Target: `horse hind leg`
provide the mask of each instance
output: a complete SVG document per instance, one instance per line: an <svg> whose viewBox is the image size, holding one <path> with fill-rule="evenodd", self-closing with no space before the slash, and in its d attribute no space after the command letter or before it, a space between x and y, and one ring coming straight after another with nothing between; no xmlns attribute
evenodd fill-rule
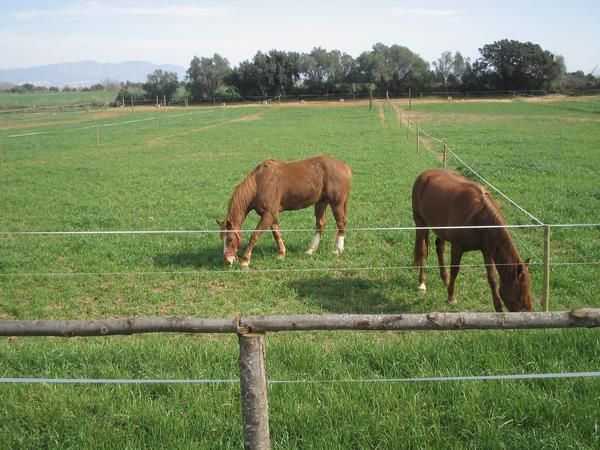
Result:
<svg viewBox="0 0 600 450"><path fill-rule="evenodd" d="M315 204L315 217L316 221L315 226L315 234L307 250L307 254L311 255L318 249L323 233L324 228L326 223L326 218L325 214L327 203L323 201L320 201Z"/></svg>
<svg viewBox="0 0 600 450"><path fill-rule="evenodd" d="M332 204L332 210L337 226L336 240L335 247L333 252L339 255L344 251L346 218L346 212L347 202Z"/></svg>
<svg viewBox="0 0 600 450"><path fill-rule="evenodd" d="M429 230L425 229L417 229L416 231L414 253L414 265L419 269L418 286L418 291L422 293L426 293L426 280L424 264L428 254L428 244ZM418 228L424 226L417 224Z"/></svg>

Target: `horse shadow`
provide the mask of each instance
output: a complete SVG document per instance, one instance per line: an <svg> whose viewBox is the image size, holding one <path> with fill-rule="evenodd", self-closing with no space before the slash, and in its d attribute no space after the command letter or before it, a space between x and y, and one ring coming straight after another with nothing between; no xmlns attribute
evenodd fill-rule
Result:
<svg viewBox="0 0 600 450"><path fill-rule="evenodd" d="M297 297L308 304L318 307L327 312L337 314L392 314L428 311L434 305L438 303L432 296L428 298L415 292L415 286L404 285L405 281L398 279L390 282L399 283L393 290L389 288L390 279L367 278L352 276L343 276L339 278L333 278L325 274L291 281L287 285L295 291Z"/></svg>

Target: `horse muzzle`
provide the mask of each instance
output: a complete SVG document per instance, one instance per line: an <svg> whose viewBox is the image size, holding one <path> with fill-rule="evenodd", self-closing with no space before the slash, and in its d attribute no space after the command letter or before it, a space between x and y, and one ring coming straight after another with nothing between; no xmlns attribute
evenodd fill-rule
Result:
<svg viewBox="0 0 600 450"><path fill-rule="evenodd" d="M237 258L235 255L231 255L227 254L225 255L224 256L224 260L225 264L230 265L228 266L233 265Z"/></svg>

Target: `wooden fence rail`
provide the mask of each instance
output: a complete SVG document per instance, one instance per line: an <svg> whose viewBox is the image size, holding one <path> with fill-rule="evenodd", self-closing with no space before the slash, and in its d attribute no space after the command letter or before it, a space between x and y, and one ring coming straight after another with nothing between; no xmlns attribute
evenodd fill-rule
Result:
<svg viewBox="0 0 600 450"><path fill-rule="evenodd" d="M0 336L60 336L65 337L123 335L146 333L235 333L239 335L240 357L240 382L244 443L245 449L267 449L271 448L268 414L266 363L265 348L265 332L323 330L446 330L567 328L580 327L600 327L600 309L583 308L567 312L475 313L447 313L376 315L335 314L327 315L250 316L237 319L223 319L207 318L203 319L171 317L167 318L132 318L97 320L0 320Z"/></svg>
<svg viewBox="0 0 600 450"><path fill-rule="evenodd" d="M524 329L547 328L600 327L600 309L584 308L566 312L532 312L478 313L465 312L455 313L443 313L380 315L339 314L313 315L250 316L237 319L160 317L95 320L0 320L0 336L57 336L62 337L124 335L148 333L231 333L244 334L254 332L327 330L440 330L477 329Z"/></svg>

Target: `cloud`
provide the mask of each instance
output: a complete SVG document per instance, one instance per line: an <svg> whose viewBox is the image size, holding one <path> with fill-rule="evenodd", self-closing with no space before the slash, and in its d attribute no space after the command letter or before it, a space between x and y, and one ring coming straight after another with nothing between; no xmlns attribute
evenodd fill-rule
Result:
<svg viewBox="0 0 600 450"><path fill-rule="evenodd" d="M56 9L42 9L18 11L13 14L14 18L22 20L31 20L39 18L74 18L89 17L142 16L167 17L181 17L212 18L230 16L237 9L232 7L205 7L182 5L156 6L116 5L107 5L91 2L68 8Z"/></svg>
<svg viewBox="0 0 600 450"><path fill-rule="evenodd" d="M408 8L389 8L388 11L391 14L398 16L417 16L440 17L455 18L459 17L463 13L459 10L450 10L430 9Z"/></svg>

